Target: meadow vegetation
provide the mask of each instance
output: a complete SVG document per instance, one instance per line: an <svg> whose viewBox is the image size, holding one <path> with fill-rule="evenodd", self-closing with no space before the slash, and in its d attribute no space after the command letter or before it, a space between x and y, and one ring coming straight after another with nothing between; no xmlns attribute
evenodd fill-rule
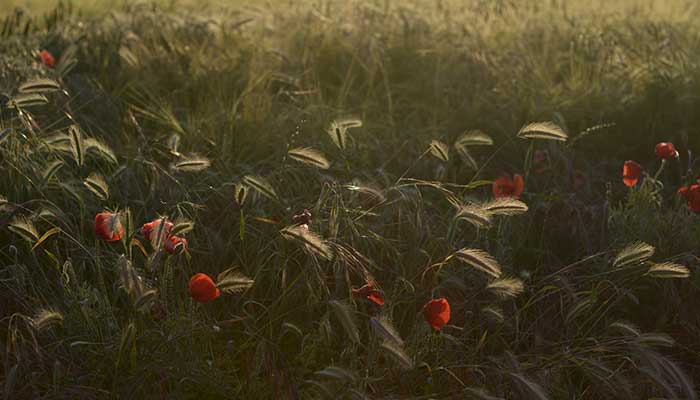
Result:
<svg viewBox="0 0 700 400"><path fill-rule="evenodd" d="M700 173L700 12L695 1L407 1L203 2L116 4L97 1L13 9L17 2L0 1L0 110L0 390L7 399L195 398L200 399L697 399L700 380L700 196L700 188L692 188ZM672 142L679 153L654 153L658 142Z"/></svg>

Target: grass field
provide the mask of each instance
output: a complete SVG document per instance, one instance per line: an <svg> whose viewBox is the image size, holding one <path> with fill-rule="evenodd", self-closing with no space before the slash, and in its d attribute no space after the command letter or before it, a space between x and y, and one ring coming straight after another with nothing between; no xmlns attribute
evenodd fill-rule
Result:
<svg viewBox="0 0 700 400"><path fill-rule="evenodd" d="M195 1L140 3L85 0L74 4L34 1L0 0L0 390L6 399L697 399L700 379L700 187L694 185L700 173L700 5L693 1L455 1Z"/></svg>

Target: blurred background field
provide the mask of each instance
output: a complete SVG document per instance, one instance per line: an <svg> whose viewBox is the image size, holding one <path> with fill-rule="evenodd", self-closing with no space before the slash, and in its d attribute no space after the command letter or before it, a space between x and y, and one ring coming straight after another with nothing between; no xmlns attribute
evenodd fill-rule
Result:
<svg viewBox="0 0 700 400"><path fill-rule="evenodd" d="M700 5L695 1L455 1L174 1L139 2L84 0L71 3L0 0L0 346L3 350L0 389L7 398L193 398L504 399L697 398L700 379L700 247L700 222L676 191L698 179L700 140ZM169 255L138 233L142 223L166 216L190 245L186 253ZM126 233L122 240L110 244L95 237L93 217L104 210L119 211ZM526 184L519 200L493 204L492 182L503 174L521 174ZM453 318L439 333L431 331L421 312L424 302L441 296L449 300ZM188 280L199 271L215 278L222 297L199 304L188 295ZM524 139L516 135L532 122L549 122L559 140ZM352 295L352 289L374 279L387 300L383 307ZM645 168L641 182L630 189L621 182L623 161L635 160ZM657 142L674 142L680 157L662 162L653 153ZM306 208L314 216L308 235L294 226L293 216ZM464 248L488 252L485 267L465 255ZM56 57L52 68L39 61L42 49Z"/></svg>

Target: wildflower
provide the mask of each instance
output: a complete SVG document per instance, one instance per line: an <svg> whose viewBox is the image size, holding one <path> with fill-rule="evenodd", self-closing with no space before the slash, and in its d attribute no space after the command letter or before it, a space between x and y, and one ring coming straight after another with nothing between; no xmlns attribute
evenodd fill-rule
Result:
<svg viewBox="0 0 700 400"><path fill-rule="evenodd" d="M660 142L655 147L655 153L657 158L661 159L678 158L679 154L672 143Z"/></svg>
<svg viewBox="0 0 700 400"><path fill-rule="evenodd" d="M188 248L188 243L186 239L174 235L169 237L168 237L164 244L164 249L170 254L180 253Z"/></svg>
<svg viewBox="0 0 700 400"><path fill-rule="evenodd" d="M511 176L507 174L503 174L493 182L493 193L495 198L509 197L518 198L522 192L524 187L524 182L522 176L518 174Z"/></svg>
<svg viewBox="0 0 700 400"><path fill-rule="evenodd" d="M140 230L140 233L148 240L152 243L156 243L157 239L156 235L160 233L162 238L168 238L173 228L173 223L162 218L158 218L148 223L144 224ZM166 222L161 231L161 223L164 221Z"/></svg>
<svg viewBox="0 0 700 400"><path fill-rule="evenodd" d="M687 186L682 187L678 190L678 194L682 196L687 202L687 205L689 209L696 212L700 212L700 185L694 184L689 187Z"/></svg>
<svg viewBox="0 0 700 400"><path fill-rule="evenodd" d="M211 278L207 274L199 273L191 277L189 284L189 292L191 297L198 302L206 302L219 298L220 292Z"/></svg>
<svg viewBox="0 0 700 400"><path fill-rule="evenodd" d="M365 297L378 305L385 305L384 297L382 292L376 288L376 285L374 281L369 281L368 283L361 287L357 289L352 289L353 296L361 297Z"/></svg>
<svg viewBox="0 0 700 400"><path fill-rule="evenodd" d="M55 64L55 59L53 55L49 52L46 50L41 50L39 56L42 62L46 67L50 68L54 68Z"/></svg>
<svg viewBox="0 0 700 400"><path fill-rule="evenodd" d="M639 164L633 161L629 160L625 161L623 169L623 183L629 187L636 185L641 174L642 168Z"/></svg>
<svg viewBox="0 0 700 400"><path fill-rule="evenodd" d="M101 239L109 242L112 241L118 241L124 236L124 230L119 218L118 214L106 212L96 214L94 224L95 234Z"/></svg>
<svg viewBox="0 0 700 400"><path fill-rule="evenodd" d="M423 308L423 313L426 320L431 327L436 330L439 330L450 321L450 307L448 301L442 297L438 299L432 299L425 304Z"/></svg>

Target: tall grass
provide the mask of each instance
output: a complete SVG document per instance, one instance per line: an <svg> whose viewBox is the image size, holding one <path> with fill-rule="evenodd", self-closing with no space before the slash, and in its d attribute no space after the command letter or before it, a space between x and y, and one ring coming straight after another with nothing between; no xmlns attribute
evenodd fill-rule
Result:
<svg viewBox="0 0 700 400"><path fill-rule="evenodd" d="M593 2L588 6L566 2L342 2L323 2L219 7L133 5L83 14L78 7L60 5L44 14L10 13L0 24L0 345L4 348L0 389L6 398L510 398L697 398L700 321L697 315L699 221L675 195L676 187L696 179L700 74L698 12L693 2ZM189 242L189 251L171 256L137 232L142 223L166 217ZM122 240L110 244L96 239L92 224L96 212L118 212L126 233ZM453 317L440 333L433 332L420 313L424 302L437 296L449 299ZM202 305L188 297L188 279L200 271L217 279L222 296ZM492 199L491 182L503 172L524 174L526 188L520 199ZM682 154L655 178L654 143L675 142ZM642 184L630 190L621 181L623 160L636 159L650 170ZM368 281L375 281L387 300L383 307L350 294ZM34 61L42 48L57 56L55 69ZM314 218L308 230L291 218L305 208ZM547 152L545 165L532 165L536 150Z"/></svg>

